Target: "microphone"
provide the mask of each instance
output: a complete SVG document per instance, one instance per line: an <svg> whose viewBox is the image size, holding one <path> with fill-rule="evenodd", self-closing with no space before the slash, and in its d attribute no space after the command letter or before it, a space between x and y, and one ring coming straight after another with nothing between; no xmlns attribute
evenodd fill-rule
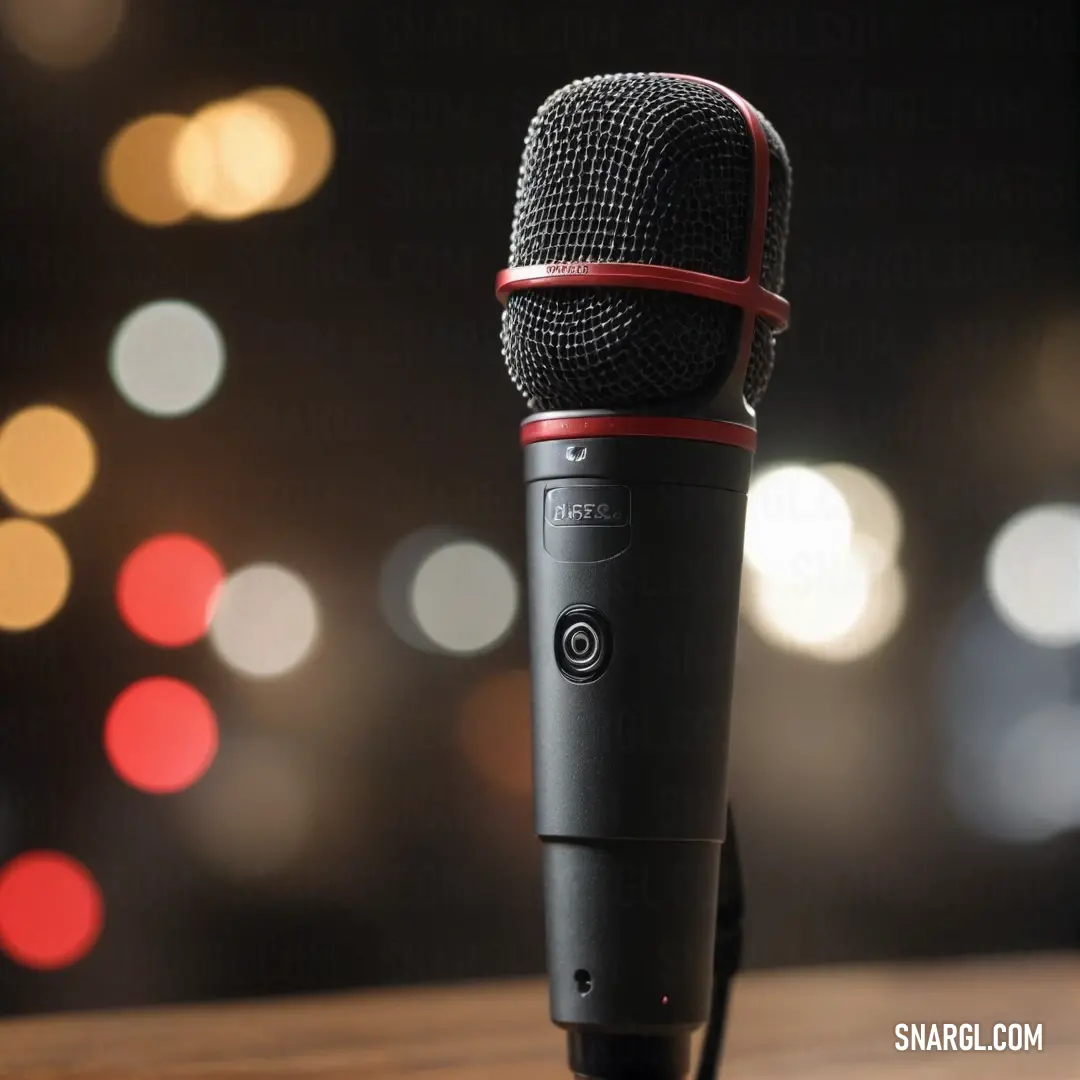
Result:
<svg viewBox="0 0 1080 1080"><path fill-rule="evenodd" d="M782 141L765 118L735 92L698 77L654 73L601 76L573 82L548 97L530 124L519 174L508 265L496 278L496 294L504 306L501 337L506 369L534 412L521 425L525 470L536 831L542 843L551 1019L567 1031L570 1069L587 1080L682 1080L690 1068L690 1036L709 1018L721 856L727 817L727 755L746 499L756 441L756 410L772 374L775 335L787 327L789 306L781 296L790 196L790 166Z"/></svg>

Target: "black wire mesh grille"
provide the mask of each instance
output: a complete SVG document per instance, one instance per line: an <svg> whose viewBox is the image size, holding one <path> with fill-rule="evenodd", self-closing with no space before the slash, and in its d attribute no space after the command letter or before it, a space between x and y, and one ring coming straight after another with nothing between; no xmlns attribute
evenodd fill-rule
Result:
<svg viewBox="0 0 1080 1080"><path fill-rule="evenodd" d="M730 100L714 88L661 75L638 74L597 77L576 82L552 94L533 119L526 138L513 221L509 267L561 261L636 262L677 267L738 280L746 275L748 220L752 205L753 142L743 116ZM740 308L684 294L637 289L575 286L512 293L503 314L502 343L508 371L533 407L543 409L614 408L710 397L729 375L735 361L742 320ZM770 146L770 202L761 283L774 291L781 287L788 214L789 169L782 143L766 122ZM746 383L747 399L755 405L767 386L773 362L773 331L759 318Z"/></svg>

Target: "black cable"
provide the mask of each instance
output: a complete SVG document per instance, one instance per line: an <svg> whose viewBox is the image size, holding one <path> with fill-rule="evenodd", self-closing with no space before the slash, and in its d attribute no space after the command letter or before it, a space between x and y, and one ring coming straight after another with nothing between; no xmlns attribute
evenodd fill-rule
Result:
<svg viewBox="0 0 1080 1080"><path fill-rule="evenodd" d="M729 803L725 839L722 850L718 892L717 925L714 953L712 1003L695 1080L717 1080L722 1056L731 987L742 962L744 898L741 867L736 839L732 810Z"/></svg>

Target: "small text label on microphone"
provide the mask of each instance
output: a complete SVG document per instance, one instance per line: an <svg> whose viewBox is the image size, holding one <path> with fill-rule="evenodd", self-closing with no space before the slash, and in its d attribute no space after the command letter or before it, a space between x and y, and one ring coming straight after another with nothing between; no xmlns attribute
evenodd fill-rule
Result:
<svg viewBox="0 0 1080 1080"><path fill-rule="evenodd" d="M590 271L589 263L579 262L553 262L546 265L544 269L546 274L550 276L558 276L569 275L573 276L582 275L588 275Z"/></svg>
<svg viewBox="0 0 1080 1080"><path fill-rule="evenodd" d="M550 526L627 526L630 521L630 492L625 486L590 486L564 487L548 490L545 500L545 519Z"/></svg>
<svg viewBox="0 0 1080 1080"><path fill-rule="evenodd" d="M1015 1023L997 1023L987 1027L976 1023L930 1023L900 1023L895 1026L895 1049L899 1052L978 1052L982 1051L1023 1053L1043 1051L1043 1024Z"/></svg>
<svg viewBox="0 0 1080 1080"><path fill-rule="evenodd" d="M571 504L561 503L553 506L553 522L557 523L565 521L591 521L606 522L619 519L621 515L617 511L613 511L608 503L575 503Z"/></svg>

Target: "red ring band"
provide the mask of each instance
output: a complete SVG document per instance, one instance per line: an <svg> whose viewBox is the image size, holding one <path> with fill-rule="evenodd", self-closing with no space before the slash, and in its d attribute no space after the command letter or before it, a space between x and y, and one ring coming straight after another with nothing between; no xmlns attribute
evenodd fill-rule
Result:
<svg viewBox="0 0 1080 1080"><path fill-rule="evenodd" d="M555 262L501 270L496 277L496 296L504 306L510 294L521 289L567 286L618 286L679 292L729 303L740 307L750 315L764 317L778 332L787 328L790 314L790 303L778 295L762 288L756 280L746 279L739 281L687 270L649 264L629 263Z"/></svg>
<svg viewBox="0 0 1080 1080"><path fill-rule="evenodd" d="M565 440L605 437L654 437L679 439L733 446L753 452L756 448L756 430L751 427L726 421L667 416L594 415L590 416L545 417L528 419L522 423L520 439L523 446L542 441Z"/></svg>

